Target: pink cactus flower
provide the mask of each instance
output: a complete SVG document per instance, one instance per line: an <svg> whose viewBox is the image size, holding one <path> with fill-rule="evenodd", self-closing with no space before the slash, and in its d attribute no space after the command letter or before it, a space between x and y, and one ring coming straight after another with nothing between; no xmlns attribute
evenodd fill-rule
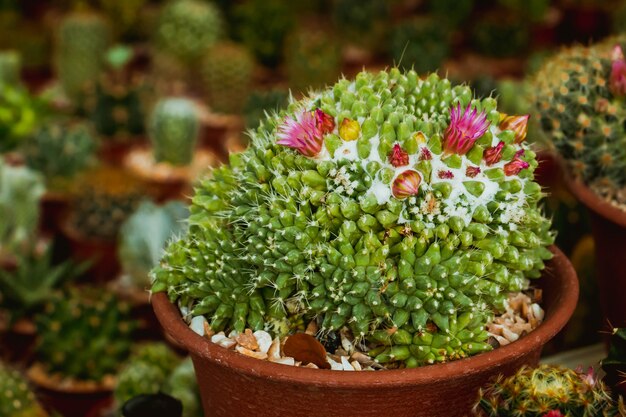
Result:
<svg viewBox="0 0 626 417"><path fill-rule="evenodd" d="M481 171L482 170L478 167L477 167L470 166L466 168L466 176L470 178L473 178L477 176Z"/></svg>
<svg viewBox="0 0 626 417"><path fill-rule="evenodd" d="M497 163L502 159L502 153L505 143L501 141L494 147L489 147L484 151L483 158L488 166L490 166Z"/></svg>
<svg viewBox="0 0 626 417"><path fill-rule="evenodd" d="M578 366L575 371L580 374L581 378L585 383L591 387L595 386L596 380L594 368L590 366L585 374L584 370L583 372L583 368L582 366Z"/></svg>
<svg viewBox="0 0 626 417"><path fill-rule="evenodd" d="M609 85L609 89L613 95L618 96L626 95L626 62L621 46L617 45L613 48L612 60L612 64Z"/></svg>
<svg viewBox="0 0 626 417"><path fill-rule="evenodd" d="M511 161L504 165L504 171L507 176L517 175L522 169L526 169L530 166L528 162L522 160L521 161L519 151Z"/></svg>
<svg viewBox="0 0 626 417"><path fill-rule="evenodd" d="M312 112L304 112L295 120L292 118L288 117L283 125L279 127L277 144L293 148L308 157L314 157L320 153L323 142L323 130L318 127L317 119Z"/></svg>
<svg viewBox="0 0 626 417"><path fill-rule="evenodd" d="M335 128L335 121L333 117L320 109L316 109L315 111L316 125L319 130L324 134L332 133Z"/></svg>
<svg viewBox="0 0 626 417"><path fill-rule="evenodd" d="M485 112L478 113L476 109L472 109L469 104L463 112L459 103L451 109L450 124L444 134L443 146L445 153L464 155L472 148L474 144L487 130L490 123L488 120Z"/></svg>
<svg viewBox="0 0 626 417"><path fill-rule="evenodd" d="M454 175L452 171L448 170L444 171L445 170L442 170L438 172L438 177L441 179L450 179L454 178Z"/></svg>
<svg viewBox="0 0 626 417"><path fill-rule="evenodd" d="M542 416L543 417L564 417L564 415L559 411L561 410L552 410Z"/></svg>
<svg viewBox="0 0 626 417"><path fill-rule="evenodd" d="M399 144L395 144L392 150L389 154L388 159L391 164L395 167L405 166L409 164L409 156L407 152L403 150Z"/></svg>
<svg viewBox="0 0 626 417"><path fill-rule="evenodd" d="M422 160L432 160L432 154L430 150L428 148L424 147L420 150L419 158L420 162Z"/></svg>
<svg viewBox="0 0 626 417"><path fill-rule="evenodd" d="M399 199L403 199L418 194L421 181L421 175L417 171L411 170L406 170L399 174L394 180L392 186L392 192L393 196Z"/></svg>
<svg viewBox="0 0 626 417"><path fill-rule="evenodd" d="M530 115L513 116L503 115L500 121L499 128L502 130L512 130L515 134L515 143L518 144L524 141L527 135L528 126L528 122Z"/></svg>

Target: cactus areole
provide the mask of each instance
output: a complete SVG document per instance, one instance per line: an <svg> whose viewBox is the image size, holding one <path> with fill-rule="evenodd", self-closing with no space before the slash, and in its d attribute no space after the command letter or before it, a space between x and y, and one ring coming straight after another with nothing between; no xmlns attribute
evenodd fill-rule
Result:
<svg viewBox="0 0 626 417"><path fill-rule="evenodd" d="M500 120L511 120L497 111L495 99L475 100L468 86L455 86L433 74L426 78L394 68L377 74L362 72L352 81L343 79L329 89L291 103L285 111L270 116L251 134L251 146L243 153L231 155L230 164L217 169L197 187L193 201L188 234L171 243L153 275L155 292L166 291L187 318L204 315L213 330L265 329L279 336L298 329L300 324L317 319L321 335L347 327L357 339L382 346L375 358L380 362L398 362L408 367L447 361L490 350L484 325L503 307L508 293L526 290L551 256L547 246L553 242L550 223L536 206L543 193L532 177L537 164L534 154L522 140L524 117L510 129L500 129Z"/></svg>

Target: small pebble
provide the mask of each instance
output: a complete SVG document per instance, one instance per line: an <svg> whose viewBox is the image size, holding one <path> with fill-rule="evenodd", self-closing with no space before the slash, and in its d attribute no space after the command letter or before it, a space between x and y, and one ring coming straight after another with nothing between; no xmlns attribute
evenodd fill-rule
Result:
<svg viewBox="0 0 626 417"><path fill-rule="evenodd" d="M193 317L190 323L189 327L196 333L201 336L205 336L205 327L206 319L202 316L195 316L197 317Z"/></svg>

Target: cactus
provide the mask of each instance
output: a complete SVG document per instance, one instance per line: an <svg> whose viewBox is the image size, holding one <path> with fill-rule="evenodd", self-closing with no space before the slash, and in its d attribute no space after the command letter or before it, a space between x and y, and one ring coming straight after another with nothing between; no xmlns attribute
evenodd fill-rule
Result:
<svg viewBox="0 0 626 417"><path fill-rule="evenodd" d="M476 21L474 26L471 31L471 42L474 48L477 52L488 56L499 57L510 57L522 54L528 47L530 43L530 28L527 20L520 18L516 15L511 14L505 15L498 13L486 14L480 19ZM506 42L501 41L506 38Z"/></svg>
<svg viewBox="0 0 626 417"><path fill-rule="evenodd" d="M390 45L393 58L395 63L403 68L409 69L412 68L419 73L423 73L437 70L448 56L450 52L450 42L448 30L441 22L429 19L415 19L403 23L394 27L390 36L391 40Z"/></svg>
<svg viewBox="0 0 626 417"><path fill-rule="evenodd" d="M0 51L0 84L8 84L14 86L20 84L20 78L21 62L19 53L15 51L10 50L6 51Z"/></svg>
<svg viewBox="0 0 626 417"><path fill-rule="evenodd" d="M11 320L17 320L25 315L35 312L48 300L54 289L76 277L86 270L87 264L77 265L70 260L56 265L52 263L52 246L48 246L43 254L29 253L17 256L17 268L13 270L6 270L0 269L0 292L4 309L9 312Z"/></svg>
<svg viewBox="0 0 626 417"><path fill-rule="evenodd" d="M619 190L626 185L625 127L622 123L626 110L622 103L624 93L623 82L626 65L621 49L621 39L612 39L604 43L589 47L575 46L562 51L544 64L532 81L532 102L538 117L540 126L546 136L548 147L558 152L567 163L572 173L606 198L624 204L626 197Z"/></svg>
<svg viewBox="0 0 626 417"><path fill-rule="evenodd" d="M285 54L290 87L296 91L304 91L308 88L317 89L337 80L341 71L341 51L337 41L323 29L301 29L291 34L287 41Z"/></svg>
<svg viewBox="0 0 626 417"><path fill-rule="evenodd" d="M613 402L607 389L603 382L596 379L591 368L587 374L558 366L541 365L537 368L522 367L515 375L507 378L500 377L479 391L479 400L474 409L475 415L482 416L505 417L521 416L532 417L597 416L607 417L620 415L618 409L618 405Z"/></svg>
<svg viewBox="0 0 626 417"><path fill-rule="evenodd" d="M87 125L83 123L75 123L68 121L55 121L43 125L24 145L23 151L27 165L32 169L41 172L49 183L60 178L70 178L93 163L97 144Z"/></svg>
<svg viewBox="0 0 626 417"><path fill-rule="evenodd" d="M130 216L122 226L120 233L120 240L118 248L118 255L124 272L128 275L135 286L142 288L149 285L149 271L157 265L167 241L173 236L185 231L186 227L184 220L189 216L185 203L172 201L160 207L150 202L145 202L140 205L135 213Z"/></svg>
<svg viewBox="0 0 626 417"><path fill-rule="evenodd" d="M390 15L389 2L385 0L371 0L364 2L360 0L333 0L333 20L345 38L354 43L360 45L377 50L383 45L385 36L387 21Z"/></svg>
<svg viewBox="0 0 626 417"><path fill-rule="evenodd" d="M39 201L45 190L43 179L39 174L25 167L14 167L7 165L0 157L0 219L6 219L0 222L0 252L19 253L24 249L33 246L39 218Z"/></svg>
<svg viewBox="0 0 626 417"><path fill-rule="evenodd" d="M202 63L202 73L209 99L208 103L212 110L218 113L236 114L241 113L248 97L254 65L253 59L249 53L244 47L234 43L224 42L217 44L210 48Z"/></svg>
<svg viewBox="0 0 626 417"><path fill-rule="evenodd" d="M46 417L47 415L38 403L34 394L30 388L25 378L17 371L11 369L6 365L0 362L0 394L0 415L4 416L19 417Z"/></svg>
<svg viewBox="0 0 626 417"><path fill-rule="evenodd" d="M109 29L107 23L100 15L89 12L76 12L66 16L61 23L56 34L56 41L55 62L57 75L64 90L70 99L75 100L84 92L93 89L102 69L105 54L109 41Z"/></svg>
<svg viewBox="0 0 626 417"><path fill-rule="evenodd" d="M133 213L143 198L139 184L120 171L114 168L104 167L87 173L77 181L76 188L73 192L75 196L70 221L74 229L85 237L103 240L112 240L116 239L119 229L129 215Z"/></svg>
<svg viewBox="0 0 626 417"><path fill-rule="evenodd" d="M148 1L145 0L99 0L99 4L103 11L106 13L110 20L116 22L115 28L117 33L127 38L135 38L138 33L137 26L142 9Z"/></svg>
<svg viewBox="0 0 626 417"><path fill-rule="evenodd" d="M36 128L38 124L40 116L40 106L37 100L33 99L25 88L0 83L0 117L0 153L15 150L25 138L29 136Z"/></svg>
<svg viewBox="0 0 626 417"><path fill-rule="evenodd" d="M129 315L129 306L124 302L119 300L111 293L95 287L86 287L82 288L71 288L65 293L55 293L46 305L43 312L34 317L40 341L36 347L37 357L48 373L80 380L101 382L105 376L115 375L130 352L132 331L135 326Z"/></svg>
<svg viewBox="0 0 626 417"><path fill-rule="evenodd" d="M248 129L256 129L265 117L266 113L275 113L287 106L289 95L287 91L280 89L272 89L274 90L262 91L254 91L251 93L244 109L245 124Z"/></svg>
<svg viewBox="0 0 626 417"><path fill-rule="evenodd" d="M193 160L193 152L197 141L199 125L197 111L193 102L187 99L179 98L166 98L160 100L156 105L151 115L148 125L148 131L153 148L154 158L157 162L166 162L175 165L187 165Z"/></svg>
<svg viewBox="0 0 626 417"><path fill-rule="evenodd" d="M98 133L108 137L122 137L140 135L144 133L144 111L141 94L144 87L143 78L132 71L129 67L134 57L134 51L130 47L119 45L108 50L105 58L106 70L102 75L93 94L85 102L89 105L87 110Z"/></svg>
<svg viewBox="0 0 626 417"><path fill-rule="evenodd" d="M616 391L626 395L626 328L614 328L612 331L608 356L601 362L602 368L606 373L605 382Z"/></svg>
<svg viewBox="0 0 626 417"><path fill-rule="evenodd" d="M251 136L252 143L244 153L231 155L231 163L217 169L198 186L192 203L188 234L170 244L160 266L154 269L153 292L167 291L171 300L190 309L190 316L205 316L214 331L270 328L275 334L301 320L318 318L321 334L349 327L356 338L388 345L375 356L380 363L398 361L410 367L460 358L491 349L485 326L495 313L502 310L508 293L528 289L530 279L539 277L553 240L549 222L538 208L542 188L533 181L536 157L525 143L527 116L507 116L496 111L496 99L472 100L472 92L468 86L455 86L433 74L422 80L415 71L402 72L395 68L375 74L362 71L354 81L342 79L333 87L290 104L287 110L269 117Z"/></svg>
<svg viewBox="0 0 626 417"><path fill-rule="evenodd" d="M253 54L260 63L273 68L281 61L285 40L295 21L293 7L283 0L248 0L236 6L233 12L236 24L235 31L237 36Z"/></svg>
<svg viewBox="0 0 626 417"><path fill-rule="evenodd" d="M183 412L182 417L195 417L202 414L202 406L194 368L191 359L187 358L180 363L172 372L169 376L164 387L164 391L173 397L181 401L183 405Z"/></svg>
<svg viewBox="0 0 626 417"><path fill-rule="evenodd" d="M219 10L214 4L196 0L174 0L165 5L160 15L156 31L156 41L159 48L168 53L188 62L200 58L209 47L218 40L222 33L224 24Z"/></svg>
<svg viewBox="0 0 626 417"><path fill-rule="evenodd" d="M115 402L120 406L132 398L142 394L154 394L162 391L168 377L180 363L180 359L164 343L150 343L141 346L133 353L120 372L118 376L114 393Z"/></svg>

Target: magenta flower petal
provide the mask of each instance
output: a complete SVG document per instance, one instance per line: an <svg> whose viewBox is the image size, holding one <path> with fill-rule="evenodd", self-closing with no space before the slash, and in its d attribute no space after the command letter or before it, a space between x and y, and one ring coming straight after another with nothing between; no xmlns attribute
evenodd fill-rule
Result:
<svg viewBox="0 0 626 417"><path fill-rule="evenodd" d="M319 130L324 134L332 133L335 127L335 122L333 117L320 109L316 109L315 111L316 125Z"/></svg>
<svg viewBox="0 0 626 417"><path fill-rule="evenodd" d="M504 165L504 171L507 176L517 175L522 169L526 169L530 166L528 162L521 160L517 154L513 160Z"/></svg>
<svg viewBox="0 0 626 417"><path fill-rule="evenodd" d="M405 166L409 164L409 156L407 152L403 150L399 144L395 144L392 150L389 154L388 159L391 165L398 167Z"/></svg>
<svg viewBox="0 0 626 417"><path fill-rule="evenodd" d="M488 166L498 163L502 157L502 153L505 143L501 141L494 147L489 147L484 151L483 158Z"/></svg>
<svg viewBox="0 0 626 417"><path fill-rule="evenodd" d="M466 169L466 176L470 178L473 178L477 176L481 171L481 170L479 167L469 166Z"/></svg>
<svg viewBox="0 0 626 417"><path fill-rule="evenodd" d="M320 153L323 142L323 131L318 126L316 118L312 112L303 112L296 121L292 118L288 117L283 125L279 127L277 144L286 146L295 149L307 157L314 157Z"/></svg>
<svg viewBox="0 0 626 417"><path fill-rule="evenodd" d="M454 175L452 171L448 170L440 170L438 173L438 177L441 179L453 179L454 177Z"/></svg>
<svg viewBox="0 0 626 417"><path fill-rule="evenodd" d="M609 89L613 95L618 96L626 95L626 63L622 49L619 45L616 45L613 50L612 59L612 65L609 84Z"/></svg>
<svg viewBox="0 0 626 417"><path fill-rule="evenodd" d="M470 104L462 113L461 105L457 103L457 106L452 108L450 114L450 124L444 134L443 149L448 154L455 154L464 155L472 148L474 144L487 130L490 124L487 120L487 116L485 112L477 113L476 108L472 109Z"/></svg>
<svg viewBox="0 0 626 417"><path fill-rule="evenodd" d="M564 417L564 415L558 409L556 410L552 410L542 416L543 417Z"/></svg>
<svg viewBox="0 0 626 417"><path fill-rule="evenodd" d="M421 181L421 175L417 171L411 170L406 170L399 174L394 180L392 186L392 192L393 196L399 199L403 199L418 194Z"/></svg>

